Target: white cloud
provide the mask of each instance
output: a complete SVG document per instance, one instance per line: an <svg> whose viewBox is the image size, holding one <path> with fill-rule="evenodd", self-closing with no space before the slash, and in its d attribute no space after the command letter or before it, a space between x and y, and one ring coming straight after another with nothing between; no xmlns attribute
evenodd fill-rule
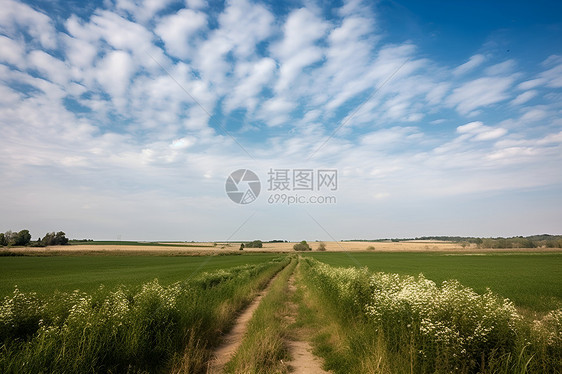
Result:
<svg viewBox="0 0 562 374"><path fill-rule="evenodd" d="M479 121L475 121L470 123L457 127L456 131L461 134L464 134L471 138L469 139L480 141L491 140L499 138L503 136L507 133L507 130L503 128L493 128L485 125Z"/></svg>
<svg viewBox="0 0 562 374"><path fill-rule="evenodd" d="M562 63L559 64L550 69L543 72L539 75L545 81L545 85L549 87L556 88L562 88Z"/></svg>
<svg viewBox="0 0 562 374"><path fill-rule="evenodd" d="M483 140L481 141L487 140L491 140L499 138L503 136L507 133L507 130L503 128L494 128L496 129L492 129L485 131L481 132L475 136L474 140Z"/></svg>
<svg viewBox="0 0 562 374"><path fill-rule="evenodd" d="M516 64L514 60L508 60L491 66L485 69L485 73L489 75L505 75L513 73L514 70L516 66Z"/></svg>
<svg viewBox="0 0 562 374"><path fill-rule="evenodd" d="M135 66L130 55L126 52L122 51L114 51L109 53L101 60L97 66L96 79L112 97L114 103L121 108L122 110L126 102L125 95L129 86L131 77L134 71Z"/></svg>
<svg viewBox="0 0 562 374"><path fill-rule="evenodd" d="M458 126L456 130L459 133L471 133L480 131L484 126L482 122L478 121L476 121L460 126Z"/></svg>
<svg viewBox="0 0 562 374"><path fill-rule="evenodd" d="M547 117L547 113L544 110L536 108L532 108L532 109L527 110L523 116L521 118L521 122L526 123L530 122L534 122L542 120Z"/></svg>
<svg viewBox="0 0 562 374"><path fill-rule="evenodd" d="M448 103L456 107L460 114L466 114L480 107L487 106L503 101L509 98L508 90L514 82L514 78L510 77L483 77L468 82L459 87L454 89L452 94L448 97Z"/></svg>
<svg viewBox="0 0 562 374"><path fill-rule="evenodd" d="M263 40L267 39L273 31L273 27L275 20L272 14L261 4L252 3L246 0L227 1L227 5L224 11L219 17L219 21L221 28L221 32L229 41L233 48L234 54L241 59L245 59L256 51L257 44Z"/></svg>
<svg viewBox="0 0 562 374"><path fill-rule="evenodd" d="M62 61L42 51L35 50L29 53L28 61L30 66L31 67L43 73L47 79L54 83L62 85L66 85L69 79L67 65Z"/></svg>
<svg viewBox="0 0 562 374"><path fill-rule="evenodd" d="M469 72L482 64L485 60L485 56L481 54L476 54L478 55L473 55L467 62L459 66L453 70L453 74L458 76L463 75Z"/></svg>
<svg viewBox="0 0 562 374"><path fill-rule="evenodd" d="M415 141L419 141L419 139L422 135L416 127L392 127L394 128L384 129L369 133L361 137L360 144L371 146L377 149L393 147L397 147L402 145L407 142Z"/></svg>
<svg viewBox="0 0 562 374"><path fill-rule="evenodd" d="M191 137L185 137L183 138L174 140L170 146L170 148L179 150L188 148L195 144L195 138Z"/></svg>
<svg viewBox="0 0 562 374"><path fill-rule="evenodd" d="M25 67L25 50L21 44L7 37L0 35L0 62L5 62L9 64L16 65L19 67Z"/></svg>
<svg viewBox="0 0 562 374"><path fill-rule="evenodd" d="M48 16L33 9L27 5L13 0L3 0L2 5L2 12L0 12L0 32L5 33L10 36L14 36L18 34L18 26L23 28L35 41L39 41L40 46L47 49L54 49L57 45L57 40L55 30L52 21Z"/></svg>
<svg viewBox="0 0 562 374"><path fill-rule="evenodd" d="M545 80L541 78L536 78L538 79L534 79L530 80L520 83L517 87L522 90L528 90L544 84L545 82Z"/></svg>
<svg viewBox="0 0 562 374"><path fill-rule="evenodd" d="M136 20L142 23L146 22L153 18L159 12L167 7L174 0L116 0L116 6L117 10L123 10L127 12L133 16Z"/></svg>
<svg viewBox="0 0 562 374"><path fill-rule="evenodd" d="M265 121L268 126L277 126L285 124L289 121L290 117L290 112L295 108L295 104L283 97L276 97L266 101L262 106L258 117Z"/></svg>
<svg viewBox="0 0 562 374"><path fill-rule="evenodd" d="M167 51L172 55L180 58L189 59L192 57L193 49L193 40L196 33L206 27L207 23L207 18L204 13L187 9L181 9L175 14L162 18L159 22L155 29L155 33L164 41Z"/></svg>
<svg viewBox="0 0 562 374"><path fill-rule="evenodd" d="M90 42L80 38L76 38L68 36L65 36L63 39L64 44L66 45L65 52L68 60L72 67L76 68L81 69L87 68L91 66L98 53L98 50L96 46Z"/></svg>
<svg viewBox="0 0 562 374"><path fill-rule="evenodd" d="M250 111L254 111L260 100L259 95L272 79L276 69L276 65L274 60L270 58L264 58L256 62L239 63L236 68L236 74L238 79L238 83L226 100L225 109L228 111L238 108L245 108Z"/></svg>
<svg viewBox="0 0 562 374"><path fill-rule="evenodd" d="M514 99L511 102L512 105L520 105L525 103L537 96L538 92L535 90L529 90L519 95Z"/></svg>
<svg viewBox="0 0 562 374"><path fill-rule="evenodd" d="M324 36L328 28L328 24L319 18L306 8L302 8L291 13L283 27L284 37L280 43L272 48L273 54L279 57L281 64L279 78L275 88L279 92L288 89L300 74L304 68L319 60L323 57L322 49L314 44Z"/></svg>

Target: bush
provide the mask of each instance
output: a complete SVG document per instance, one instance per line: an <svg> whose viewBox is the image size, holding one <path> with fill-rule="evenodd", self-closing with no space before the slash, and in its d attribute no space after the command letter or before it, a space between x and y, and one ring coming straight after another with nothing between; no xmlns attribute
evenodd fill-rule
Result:
<svg viewBox="0 0 562 374"><path fill-rule="evenodd" d="M326 251L326 245L323 241L319 242L317 250L320 251Z"/></svg>
<svg viewBox="0 0 562 374"><path fill-rule="evenodd" d="M371 245L372 246L369 246L365 249L369 251L374 251L375 249L375 247Z"/></svg>
<svg viewBox="0 0 562 374"><path fill-rule="evenodd" d="M311 248L305 240L301 241L301 242L294 245L293 248L296 251L311 251Z"/></svg>
<svg viewBox="0 0 562 374"><path fill-rule="evenodd" d="M245 244L245 248L262 248L263 246L263 244L261 240L255 240L251 242Z"/></svg>

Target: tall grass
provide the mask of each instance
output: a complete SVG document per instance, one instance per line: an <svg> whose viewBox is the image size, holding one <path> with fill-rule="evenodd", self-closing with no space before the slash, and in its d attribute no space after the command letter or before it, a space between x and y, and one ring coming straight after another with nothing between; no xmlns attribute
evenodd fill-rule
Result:
<svg viewBox="0 0 562 374"><path fill-rule="evenodd" d="M191 280L163 286L156 280L144 284L139 288L133 289L122 286L111 290L102 288L91 294L77 292L69 293L58 293L46 298L41 298L32 293L22 293L17 289L0 303L0 373L71 372L75 373L98 372L150 372L173 369L177 372L203 372L211 350L218 342L222 331L228 329L237 311L249 302L255 293L265 285L271 277L288 263L289 259L281 258L264 264L240 266L203 274Z"/></svg>
<svg viewBox="0 0 562 374"><path fill-rule="evenodd" d="M335 268L308 258L304 263L305 277L308 285L339 324L337 333L345 336L343 340L350 349L326 349L328 338L323 339L328 362L336 363L330 367L337 372L403 372L424 373L428 372L483 373L559 373L562 369L562 310L553 311L541 320L530 322L519 315L511 301L501 298L489 291L484 294L479 294L455 281L445 282L439 286L423 277L400 276L395 274L379 273L372 274L365 269L347 268Z"/></svg>

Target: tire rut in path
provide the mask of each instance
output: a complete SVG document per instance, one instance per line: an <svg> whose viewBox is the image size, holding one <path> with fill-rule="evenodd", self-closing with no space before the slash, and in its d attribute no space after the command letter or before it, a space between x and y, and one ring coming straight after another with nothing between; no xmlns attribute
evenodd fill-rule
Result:
<svg viewBox="0 0 562 374"><path fill-rule="evenodd" d="M207 374L216 374L223 373L225 365L226 365L236 352L241 344L249 322L264 296L267 294L272 284L278 277L282 270L269 280L269 281L266 287L257 294L257 295L241 314L237 318L231 330L223 339L222 344L214 351L213 359L208 363Z"/></svg>
<svg viewBox="0 0 562 374"><path fill-rule="evenodd" d="M291 360L287 363L292 373L301 374L328 374L329 372L322 369L322 363L321 359L312 353L312 347L305 337L306 332L302 330L295 330L291 340L286 341L289 349ZM289 314L285 317L289 323L294 323L296 320L298 306L293 302L289 302ZM293 273L289 280L289 294L292 295L296 291L296 287Z"/></svg>

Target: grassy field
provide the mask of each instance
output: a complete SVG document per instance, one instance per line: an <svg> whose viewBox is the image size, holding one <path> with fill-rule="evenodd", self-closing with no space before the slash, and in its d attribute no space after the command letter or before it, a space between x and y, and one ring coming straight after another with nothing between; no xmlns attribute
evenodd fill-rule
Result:
<svg viewBox="0 0 562 374"><path fill-rule="evenodd" d="M562 253L497 253L462 255L447 253L378 253L316 253L306 254L332 266L345 267L349 266L366 267L373 272L386 272L413 275L423 273L425 277L439 283L446 280L456 279L464 285L472 288L479 293L485 292L488 287L494 292L515 302L517 306L540 312L546 312L550 310L562 307Z"/></svg>
<svg viewBox="0 0 562 374"><path fill-rule="evenodd" d="M253 316L239 349L225 368L232 372L284 372L289 369L281 360L291 359L287 343L291 330L305 331L317 354L324 359L325 367L335 373L455 372L464 373L562 373L562 253L522 252L461 253L457 252L308 252L300 255L273 253L215 252L208 256L171 252L149 251L129 252L105 250L101 251L56 252L47 250L33 254L0 257L0 373L58 372L147 372L204 373L215 350L241 310L278 274ZM295 324L287 321L288 279L294 270L296 291L292 299L298 314ZM496 295L509 298L514 304Z"/></svg>
<svg viewBox="0 0 562 374"><path fill-rule="evenodd" d="M96 289L102 284L109 288L119 285L136 286L156 278L165 285L178 281L183 281L200 273L247 264L256 264L268 261L280 255L276 254L257 254L245 255L215 256L143 256L121 255L117 256L107 255L61 256L38 257L32 256L0 257L0 298L13 293L15 284L23 292L36 292L41 295L50 294L56 290L69 292L78 289L85 292L90 292Z"/></svg>

